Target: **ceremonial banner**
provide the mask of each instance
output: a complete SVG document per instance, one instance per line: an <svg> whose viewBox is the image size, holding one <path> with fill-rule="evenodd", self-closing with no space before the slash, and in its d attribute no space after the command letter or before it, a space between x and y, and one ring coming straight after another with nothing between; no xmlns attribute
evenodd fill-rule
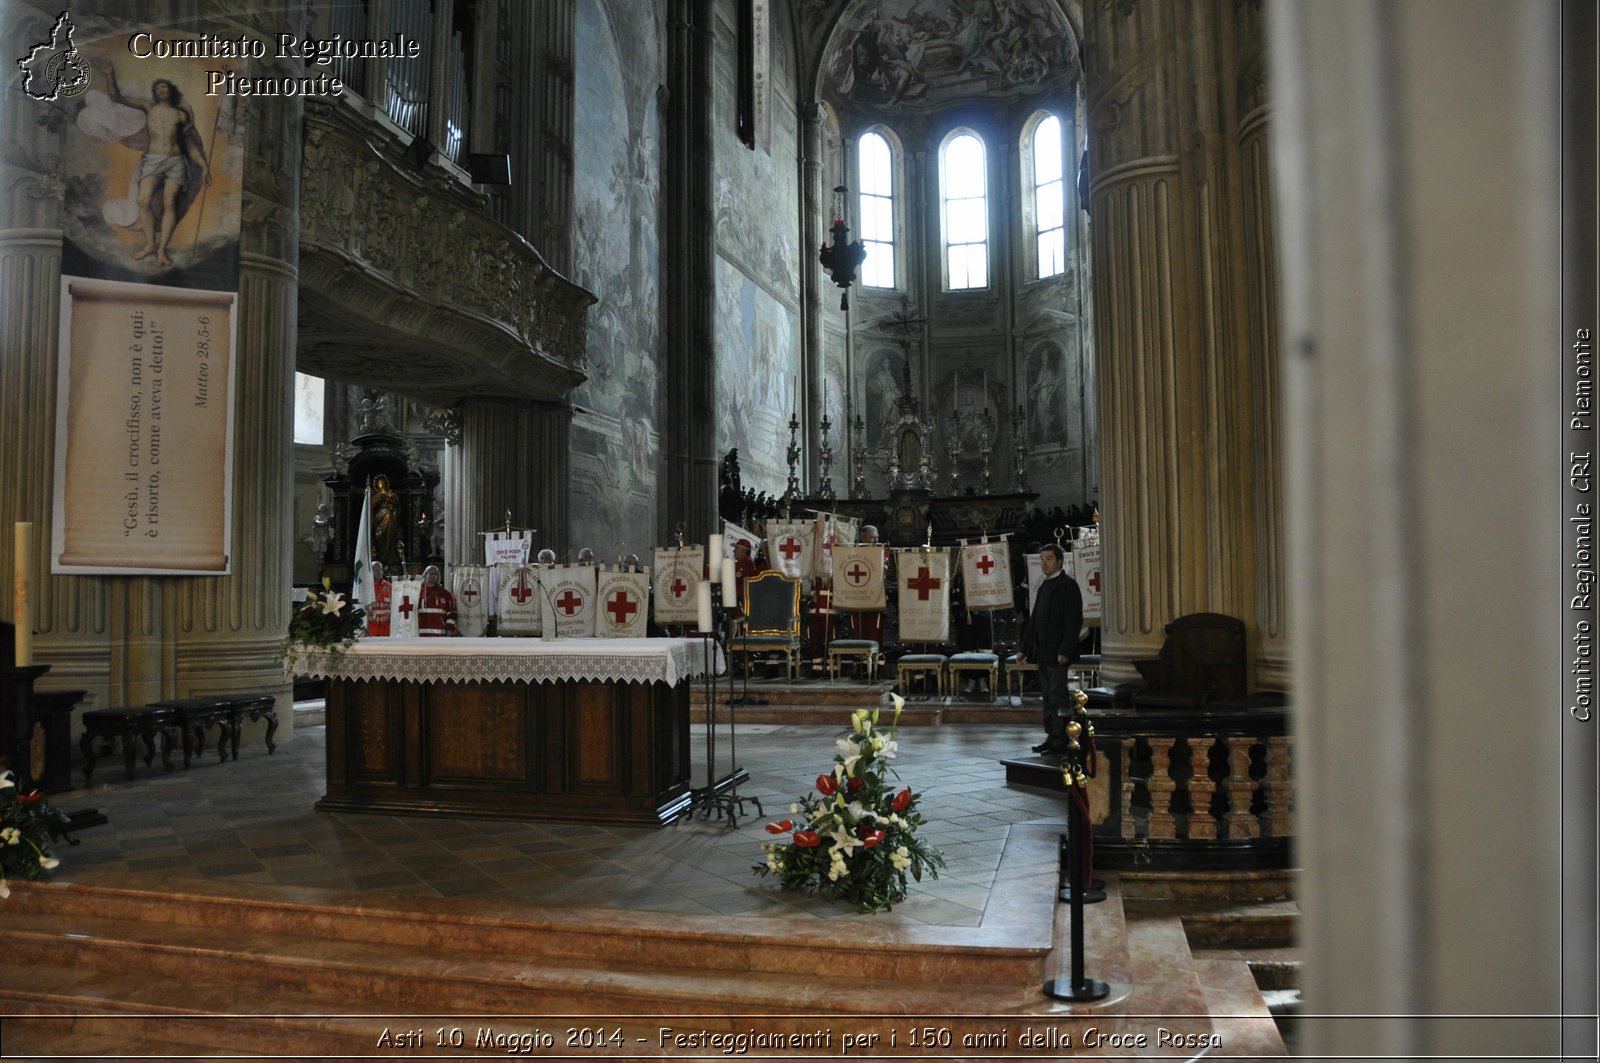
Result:
<svg viewBox="0 0 1600 1063"><path fill-rule="evenodd" d="M948 640L950 628L950 556L945 550L897 549L895 553L900 640L905 643L941 643Z"/></svg>
<svg viewBox="0 0 1600 1063"><path fill-rule="evenodd" d="M1031 615L1037 590L1044 577L1040 555L1036 554L1025 554L1024 558L1026 567L1028 591L1028 610ZM1071 561L1070 553L1066 559L1068 565Z"/></svg>
<svg viewBox="0 0 1600 1063"><path fill-rule="evenodd" d="M758 536L744 528L731 522L724 520L724 530L723 534L724 548L724 556L733 557L735 544L740 541L748 542L753 557L757 551L761 540Z"/></svg>
<svg viewBox="0 0 1600 1063"><path fill-rule="evenodd" d="M833 608L844 611L877 611L886 608L886 595L884 576L886 549L880 545L836 545L832 551Z"/></svg>
<svg viewBox="0 0 1600 1063"><path fill-rule="evenodd" d="M419 632L419 609L421 594L421 579L396 579L391 581L392 595L391 637L398 638L417 637Z"/></svg>
<svg viewBox="0 0 1600 1063"><path fill-rule="evenodd" d="M961 552L965 606L968 610L1011 609L1015 604L1010 575L1009 543L1003 539L992 542L962 545Z"/></svg>
<svg viewBox="0 0 1600 1063"><path fill-rule="evenodd" d="M593 637L595 633L597 584L596 568L589 563L552 566L543 566L540 573L542 622L547 633L553 631L557 637Z"/></svg>
<svg viewBox="0 0 1600 1063"><path fill-rule="evenodd" d="M815 529L811 522L791 522L769 521L767 525L769 565L783 574L798 579L810 579L814 565L813 557Z"/></svg>
<svg viewBox="0 0 1600 1063"><path fill-rule="evenodd" d="M465 637L480 637L485 634L489 613L489 571L486 566L470 565L456 565L452 571L452 588L457 608L457 627L459 634Z"/></svg>
<svg viewBox="0 0 1600 1063"><path fill-rule="evenodd" d="M371 490L369 485L365 490L354 553L354 574L352 590L352 604L365 609L368 635L388 635L387 616L374 617L372 607L376 602L377 594L371 569L370 530ZM376 620L378 630L373 629Z"/></svg>
<svg viewBox="0 0 1600 1063"><path fill-rule="evenodd" d="M832 580L833 574L832 552L836 545L854 545L860 521L831 514L819 514L813 528L814 541L817 545L814 556L814 576Z"/></svg>
<svg viewBox="0 0 1600 1063"><path fill-rule="evenodd" d="M1083 613L1085 620L1099 620L1102 616L1102 548L1099 543L1085 544L1081 542L1075 544L1071 559L1073 563L1073 575L1081 590L1083 599Z"/></svg>
<svg viewBox="0 0 1600 1063"><path fill-rule="evenodd" d="M232 341L236 298L232 293L191 291L151 285L62 278L55 467L53 573L228 574L232 477L233 379Z"/></svg>
<svg viewBox="0 0 1600 1063"><path fill-rule="evenodd" d="M654 551L654 615L658 625L696 624L696 588L701 580L704 563L704 546L694 545L679 547L657 547Z"/></svg>
<svg viewBox="0 0 1600 1063"><path fill-rule="evenodd" d="M486 533L484 539L485 565L526 565L529 559L532 531L513 530L508 532L494 532Z"/></svg>
<svg viewBox="0 0 1600 1063"><path fill-rule="evenodd" d="M522 564L507 568L503 567L497 598L497 634L521 636L540 635L542 631L540 600L542 596L540 582L539 566ZM458 600L458 626L461 607Z"/></svg>
<svg viewBox="0 0 1600 1063"><path fill-rule="evenodd" d="M595 636L602 638L622 638L645 637L647 629L647 611L650 583L649 568L641 572L602 569L599 570L598 589L599 608L595 620Z"/></svg>

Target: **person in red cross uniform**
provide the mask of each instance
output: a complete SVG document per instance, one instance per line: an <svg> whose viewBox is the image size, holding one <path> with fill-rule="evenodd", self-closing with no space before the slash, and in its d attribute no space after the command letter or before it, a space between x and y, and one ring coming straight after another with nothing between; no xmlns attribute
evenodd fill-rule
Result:
<svg viewBox="0 0 1600 1063"><path fill-rule="evenodd" d="M392 585L385 577L382 563L372 562L371 569L373 584L373 599L367 611L367 635L375 637L389 637L391 632Z"/></svg>
<svg viewBox="0 0 1600 1063"><path fill-rule="evenodd" d="M442 585L442 575L439 567L430 565L425 570L420 594L418 632L421 637L458 636L454 595Z"/></svg>

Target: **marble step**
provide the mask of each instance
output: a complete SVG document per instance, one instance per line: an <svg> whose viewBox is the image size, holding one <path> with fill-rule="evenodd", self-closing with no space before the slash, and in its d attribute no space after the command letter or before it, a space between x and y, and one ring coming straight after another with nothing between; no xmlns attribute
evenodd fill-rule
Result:
<svg viewBox="0 0 1600 1063"><path fill-rule="evenodd" d="M382 899L312 890L295 891L233 883L227 897L174 881L158 889L120 888L68 883L18 883L0 913L0 933L26 929L48 915L65 921L88 919L114 927L147 928L156 942L186 941L200 931L268 938L304 936L323 946L373 944L427 955L442 951L533 962L712 972L731 970L804 978L827 978L844 969L861 978L915 982L951 980L981 984L1025 984L1037 978L1049 945L1029 936L1025 929L907 926L884 922L853 925L849 934L796 935L788 923L687 915L663 916L611 909L505 907L461 912L447 901L394 897Z"/></svg>

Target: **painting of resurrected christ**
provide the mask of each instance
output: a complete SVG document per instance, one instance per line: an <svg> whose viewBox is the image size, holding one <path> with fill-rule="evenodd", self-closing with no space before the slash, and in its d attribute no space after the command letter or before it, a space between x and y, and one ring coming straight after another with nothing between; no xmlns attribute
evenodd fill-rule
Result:
<svg viewBox="0 0 1600 1063"><path fill-rule="evenodd" d="M193 60L141 61L137 78L107 57L91 58L92 80L75 113L68 149L63 272L71 275L192 288L237 290L242 144L230 98L191 94L184 87L199 85L204 72ZM101 48L82 49L92 57Z"/></svg>

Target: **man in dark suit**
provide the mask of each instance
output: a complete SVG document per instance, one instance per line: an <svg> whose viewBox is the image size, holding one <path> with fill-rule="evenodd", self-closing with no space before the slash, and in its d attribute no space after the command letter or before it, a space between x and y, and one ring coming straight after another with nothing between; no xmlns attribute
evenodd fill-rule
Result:
<svg viewBox="0 0 1600 1063"><path fill-rule="evenodd" d="M1067 749L1066 724L1072 710L1067 666L1078 658L1079 636L1083 621L1083 603L1080 589L1075 581L1063 572L1064 550L1052 542L1040 548L1040 562L1044 577L1036 592L1033 609L1025 627L1018 656L1019 664L1031 660L1037 664L1043 700L1043 722L1047 738L1033 751L1056 753Z"/></svg>

